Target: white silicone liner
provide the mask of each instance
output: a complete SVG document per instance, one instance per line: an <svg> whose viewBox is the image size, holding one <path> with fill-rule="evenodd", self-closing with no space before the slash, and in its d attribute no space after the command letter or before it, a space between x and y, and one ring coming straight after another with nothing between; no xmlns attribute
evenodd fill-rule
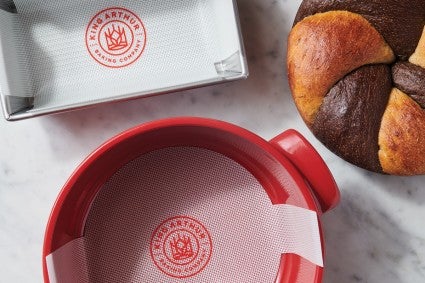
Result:
<svg viewBox="0 0 425 283"><path fill-rule="evenodd" d="M175 217L189 217L204 225L211 238L210 246L203 239L199 242L208 245L209 260L202 269L192 276L185 277L183 282L274 282L279 266L281 254L294 253L321 267L323 263L318 218L316 212L289 205L272 205L262 186L244 167L222 155L208 150L188 147L180 147L158 150L142 156L124 166L103 186L92 206L86 221L84 237L68 244L47 257L48 272L51 283L122 282L173 282L178 281L174 276L191 274L175 271L165 272L155 264L150 249L154 233L168 219ZM164 252L169 241L164 241Z"/></svg>
<svg viewBox="0 0 425 283"><path fill-rule="evenodd" d="M12 120L75 108L108 101L140 96L246 77L247 72L234 1L230 0L153 0L135 1L113 0L92 1L82 0L75 1L59 0L14 0L19 14L14 14L0 10L0 22L4 28L0 32L0 82L3 107L7 118ZM91 19L99 12L112 7L119 7L131 11L138 16L143 23L146 31L146 43L144 51L138 60L126 67L116 69L103 66L92 58L86 46L86 29ZM12 97L34 97L33 109L28 109L22 113L7 113L20 108L10 106Z"/></svg>

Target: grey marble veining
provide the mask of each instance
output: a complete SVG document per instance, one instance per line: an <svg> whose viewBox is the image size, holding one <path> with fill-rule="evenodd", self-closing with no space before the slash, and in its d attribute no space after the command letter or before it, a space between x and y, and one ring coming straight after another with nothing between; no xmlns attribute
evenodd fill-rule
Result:
<svg viewBox="0 0 425 283"><path fill-rule="evenodd" d="M296 110L289 91L285 69L286 39L300 1L252 0L238 0L239 8L251 74L248 80L116 104L97 107L92 109L12 123L0 121L0 282L42 282L41 256L44 231L50 211L61 188L74 169L89 153L106 140L124 130L141 123L161 118L179 116L199 116L215 118L235 123L269 139L288 128L295 128L304 134L318 149L334 174L342 192L342 202L337 208L323 217L326 245L325 272L324 283L349 283L364 282L368 283L425 282L425 177L403 178L377 175L355 167L341 160L321 145L306 128Z"/></svg>

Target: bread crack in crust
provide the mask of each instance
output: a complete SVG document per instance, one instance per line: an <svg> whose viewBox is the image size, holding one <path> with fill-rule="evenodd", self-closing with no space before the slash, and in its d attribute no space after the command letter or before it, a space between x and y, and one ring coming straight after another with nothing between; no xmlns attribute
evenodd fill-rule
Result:
<svg viewBox="0 0 425 283"><path fill-rule="evenodd" d="M386 0L303 0L288 39L287 65L289 82L294 99L301 116L316 136L331 150L344 159L358 166L374 172L398 175L410 175L425 174L425 0L402 1Z"/></svg>

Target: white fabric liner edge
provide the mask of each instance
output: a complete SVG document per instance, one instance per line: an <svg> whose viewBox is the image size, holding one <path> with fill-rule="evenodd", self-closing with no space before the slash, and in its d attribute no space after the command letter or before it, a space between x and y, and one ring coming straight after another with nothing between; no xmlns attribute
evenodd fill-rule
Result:
<svg viewBox="0 0 425 283"><path fill-rule="evenodd" d="M280 227L275 231L277 232L273 237L273 241L279 242L283 239L296 239L296 241L290 242L282 242L281 254L296 254L323 268L323 259L319 228L318 217L316 212L290 205L283 205L276 205L270 206L270 215L274 217L268 220L272 223L278 223L285 219L286 227ZM47 266L50 283L63 283L63 280L59 281L57 279L59 272L61 278L72 278L72 282L77 283L89 283L88 268L85 259L84 236L69 243L46 257ZM79 260L70 263L70 258L74 259L78 258ZM289 231L288 227L292 227Z"/></svg>

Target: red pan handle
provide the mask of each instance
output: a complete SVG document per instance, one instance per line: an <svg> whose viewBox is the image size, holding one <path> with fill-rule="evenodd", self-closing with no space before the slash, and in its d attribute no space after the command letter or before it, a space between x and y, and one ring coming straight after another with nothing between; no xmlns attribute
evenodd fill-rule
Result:
<svg viewBox="0 0 425 283"><path fill-rule="evenodd" d="M319 154L307 140L298 132L294 130L288 130L271 140L270 143L282 154L289 159L302 175L308 183L313 191L321 207L323 213L335 207L339 203L340 197L340 193L336 183L329 169Z"/></svg>

